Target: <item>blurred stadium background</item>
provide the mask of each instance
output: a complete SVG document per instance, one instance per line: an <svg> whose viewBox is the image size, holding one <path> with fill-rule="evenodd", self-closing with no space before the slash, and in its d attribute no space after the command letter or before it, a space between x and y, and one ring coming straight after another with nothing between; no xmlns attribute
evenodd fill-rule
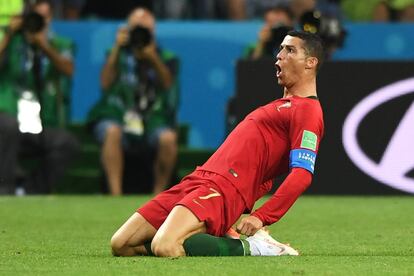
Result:
<svg viewBox="0 0 414 276"><path fill-rule="evenodd" d="M237 94L237 79L251 81L250 91L253 95L264 94L268 96L254 103L256 107L281 94L272 90L277 85L264 87L260 82L249 76L243 78L237 75L236 67L246 45L255 40L262 23L258 21L248 22L173 22L159 22L156 29L162 46L175 52L180 58L180 102L178 118L185 135L180 153L179 161L180 177L207 158L212 151L221 144L226 135L228 100ZM349 159L343 149L341 132L346 117L361 100L378 89L398 81L412 77L414 53L413 23L364 23L347 22L343 25L348 33L343 47L335 51L327 66L337 69L334 74L324 73L332 71L327 69L322 71L319 77L321 83L318 91L325 109L327 124L327 136L322 148L318 166L318 175L327 174L332 176L330 183L339 172L347 171L349 175L358 174L358 178L343 178L343 182L334 184L327 192L342 192L358 180L373 183L372 188L358 187L350 193L380 192L393 192L393 189L378 189L386 181L379 181L380 176L374 177ZM122 22L56 22L54 26L58 32L74 39L77 45L76 66L72 98L72 119L75 126L81 125L88 111L98 98L101 92L97 81L103 64L106 49L110 48L117 29ZM407 93L383 103L383 111L371 114L372 123L365 126L364 136L373 133L368 143L378 157L382 156L393 134L411 102L413 93ZM410 171L401 172L412 187L404 190L414 192L414 181L410 176ZM390 166L398 167L402 165L397 155ZM256 69L261 70L274 70L270 63ZM414 138L413 128L404 134ZM273 75L269 72L266 78L272 83ZM381 135L383 128L389 128L388 133ZM330 128L337 128L334 135ZM392 103L400 100L401 104ZM391 113L395 118L389 118ZM248 106L248 110L255 106Z"/></svg>
<svg viewBox="0 0 414 276"><path fill-rule="evenodd" d="M315 178L308 194L325 196L305 196L280 225L271 229L294 242L303 250L305 257L300 261L282 260L279 269L284 274L343 275L412 274L414 255L411 243L414 232L408 222L413 221L414 167L414 23L407 21L374 22L361 11L360 2L370 2L370 8L380 1L324 1L342 8L340 20L346 34L343 46L337 49L319 74L318 93L325 112L326 134L318 157ZM204 162L221 143L232 125L254 108L282 95L275 82L271 58L258 61L240 60L247 45L255 41L262 24L260 19L229 20L225 18L180 19L168 18L164 13L157 24L156 32L161 45L175 52L180 60L180 102L178 116L180 127L180 145L175 180L179 179ZM148 196L135 196L138 193L151 191L147 184L129 183L126 192L133 193L135 197L111 198L97 196L87 197L0 197L0 247L5 261L0 261L0 271L8 275L14 273L86 273L97 274L102 263L95 257L110 256L107 244L112 231ZM63 16L55 18L53 29L58 33L74 40L76 45L75 70L71 100L71 129L82 143L81 154L55 190L55 194L101 194L103 172L99 162L99 148L85 127L85 116L101 94L98 80L107 49L112 46L117 29L125 22L118 18L81 18L68 20ZM157 273L173 271L178 274L187 274L180 268L183 261L174 264L162 262L155 263L146 259L136 265L149 265L148 273ZM198 271L202 274L235 274L235 267L225 271L215 270L227 261L208 260L207 266ZM118 270L140 272L131 261L117 260L102 271L111 274ZM257 266L263 266L266 274L275 272L274 263L254 261ZM12 1L0 1L0 14L12 10ZM382 1L390 4L403 2L414 7L414 1ZM61 264L53 260L67 257L70 262ZM63 242L60 232L69 237L70 243ZM136 173L134 167L127 169L131 174ZM336 197L350 194L358 197ZM77 262L79 255L86 262ZM8 21L2 18L1 24L6 25ZM348 10L358 10L351 16ZM337 225L341 231L332 231ZM95 214L89 210L101 210ZM61 248L67 256L62 257ZM330 256L338 257L333 262Z"/></svg>
<svg viewBox="0 0 414 276"><path fill-rule="evenodd" d="M315 184L310 191L325 194L379 194L414 193L412 153L410 143L414 136L414 128L400 122L414 120L409 108L413 98L413 84L409 80L413 75L414 45L413 24L407 20L391 19L387 22L369 22L370 11L361 11L361 6L372 9L378 1L363 5L357 1L314 1L326 10L333 9L346 34L343 46L336 49L319 77L319 93L325 112L327 133L319 158ZM180 148L176 176L177 180L203 162L223 141L232 125L254 108L281 95L279 89L274 82L272 62L240 61L246 47L257 40L257 35L263 23L259 16L238 20L230 20L217 12L218 21L207 17L202 20L187 19L167 18L168 13L160 11L156 31L157 39L163 47L176 53L180 60L179 82L180 86L178 117L180 128ZM102 173L99 164L99 148L85 127L86 115L101 94L99 75L105 60L106 51L112 46L118 28L125 23L121 18L122 10L126 11L135 1L127 1L114 12L108 14L119 19L106 19L109 3L101 3L101 9L95 8L100 5L93 2L73 1L55 1L55 12L58 11L52 27L55 32L72 39L76 44L75 67L71 97L71 129L78 137L82 144L82 153L56 191L63 193L82 193L99 192ZM401 91L389 92L396 95L383 100L377 99L358 121L353 120L351 128L356 129L354 133L343 133L345 120L361 101L378 90L401 80L407 80L407 86ZM7 15L21 9L22 1L2 1L2 25L7 26ZM88 17L72 19L61 5L74 9L82 7L91 10ZM159 9L161 1L154 1L153 6ZM338 180L336 176L345 172L347 176ZM137 190L132 187L131 191L147 191L146 187ZM401 1L395 1L394 6L402 6ZM90 17L100 12L102 17ZM284 1L269 1L269 3L279 3ZM387 150L386 160L381 160ZM410 8L410 1L403 1ZM394 146L405 141L406 145ZM356 182L367 183L362 186Z"/></svg>

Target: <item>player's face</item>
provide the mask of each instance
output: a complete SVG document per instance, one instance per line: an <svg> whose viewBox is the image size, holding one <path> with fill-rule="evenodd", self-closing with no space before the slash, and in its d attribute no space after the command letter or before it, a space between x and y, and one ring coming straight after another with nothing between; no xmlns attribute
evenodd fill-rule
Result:
<svg viewBox="0 0 414 276"><path fill-rule="evenodd" d="M297 37L293 37L288 35L284 39L280 46L280 50L277 56L277 60L275 66L277 71L276 75L279 84L285 87L289 87L293 85L300 80L305 72L307 55L303 46L303 41Z"/></svg>

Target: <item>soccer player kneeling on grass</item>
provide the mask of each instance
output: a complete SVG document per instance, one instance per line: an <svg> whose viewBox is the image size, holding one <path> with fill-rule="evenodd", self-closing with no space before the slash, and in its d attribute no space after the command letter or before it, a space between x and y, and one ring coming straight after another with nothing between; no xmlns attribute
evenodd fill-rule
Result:
<svg viewBox="0 0 414 276"><path fill-rule="evenodd" d="M265 256L298 255L296 250L275 240L261 228L274 223L282 217L311 183L316 156L324 130L322 110L316 94L316 75L324 56L322 45L319 37L313 34L293 30L282 41L275 65L277 72L278 83L284 87L283 97L257 109L248 115L232 132L207 162L186 177L177 185L158 195L136 211L113 236L111 242L113 254L117 256L152 255L167 257L188 256L226 256L261 255ZM239 233L248 236L246 239L233 239L224 237L244 211L250 212L256 201L271 189L273 178L290 170L289 174L273 196L261 207L242 219L236 228Z"/></svg>

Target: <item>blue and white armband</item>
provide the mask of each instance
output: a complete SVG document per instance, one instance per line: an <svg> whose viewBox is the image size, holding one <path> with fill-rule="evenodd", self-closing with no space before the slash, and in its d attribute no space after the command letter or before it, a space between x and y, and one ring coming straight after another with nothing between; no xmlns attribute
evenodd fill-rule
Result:
<svg viewBox="0 0 414 276"><path fill-rule="evenodd" d="M290 169L295 168L302 168L307 170L313 174L314 170L315 162L317 154L311 150L305 149L299 148L301 149L297 149L291 150L290 155L290 160L289 165Z"/></svg>

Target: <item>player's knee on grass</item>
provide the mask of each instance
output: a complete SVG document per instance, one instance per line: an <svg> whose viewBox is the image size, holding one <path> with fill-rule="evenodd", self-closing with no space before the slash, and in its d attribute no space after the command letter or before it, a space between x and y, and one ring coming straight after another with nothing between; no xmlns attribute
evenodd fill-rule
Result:
<svg viewBox="0 0 414 276"><path fill-rule="evenodd" d="M115 256L123 256L126 246L127 241L120 236L115 233L112 237L111 240L111 244L112 254Z"/></svg>
<svg viewBox="0 0 414 276"><path fill-rule="evenodd" d="M154 255L158 257L175 257L184 256L185 254L184 250L182 246L178 241L175 241L169 238L164 235L156 235L153 240L151 244L151 249Z"/></svg>

